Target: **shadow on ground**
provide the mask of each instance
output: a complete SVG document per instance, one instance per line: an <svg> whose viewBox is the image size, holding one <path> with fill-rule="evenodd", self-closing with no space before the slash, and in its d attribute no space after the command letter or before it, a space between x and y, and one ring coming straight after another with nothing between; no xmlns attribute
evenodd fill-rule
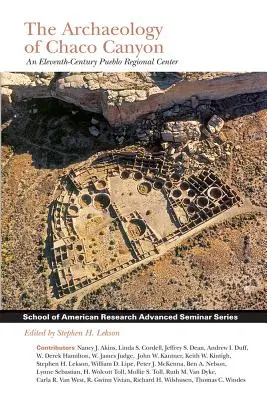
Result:
<svg viewBox="0 0 267 400"><path fill-rule="evenodd" d="M67 167L71 164L85 160L91 155L99 151L114 148L116 144L112 135L111 129L108 123L102 116L84 111L70 104L52 98L50 99L36 99L31 101L19 103L13 111L13 114L9 121L4 122L2 132L2 145L6 145L11 146L14 154L21 154L30 153L32 156L32 162L35 167L39 169L59 169ZM93 125L91 123L92 118L98 121L95 127L102 133L97 139L90 134L88 128Z"/></svg>
<svg viewBox="0 0 267 400"><path fill-rule="evenodd" d="M31 153L32 157L32 164L39 169L59 169L64 168L74 163L83 161L96 152L118 148L118 144L114 138L114 133L124 130L128 138L125 144L134 144L136 125L128 126L119 129L112 128L102 115L84 111L73 105L53 98L48 98L22 102L15 104L8 121L4 122L2 132L2 144L11 146L15 154ZM161 112L155 114L157 129L164 130L164 121L169 120L190 120L194 119L204 123L214 114L221 116L226 122L267 108L267 91L262 93L246 94L215 101L202 101L194 110L189 101L180 106L180 111L174 116L167 117ZM89 128L93 117L98 121L96 126L102 134L96 138L89 133ZM158 80L158 85L166 79L157 73L154 78ZM173 75L178 75L172 79L179 79L178 73ZM170 75L166 82L171 82Z"/></svg>

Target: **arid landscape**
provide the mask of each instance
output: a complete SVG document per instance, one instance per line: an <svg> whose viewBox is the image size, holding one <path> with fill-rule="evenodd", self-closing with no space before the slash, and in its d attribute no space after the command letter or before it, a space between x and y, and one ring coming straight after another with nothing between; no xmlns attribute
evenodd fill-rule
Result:
<svg viewBox="0 0 267 400"><path fill-rule="evenodd" d="M262 310L267 308L267 144L267 74L185 73L56 74L52 73L10 74L2 74L2 269L2 309L131 309ZM213 183L199 188L190 186L202 171L211 171ZM124 244L110 227L110 217L124 233L128 229ZM194 192L187 205L179 191L184 181L190 185L184 190ZM72 254L71 233L64 233L64 228L76 230L73 241L80 255ZM103 193L115 207L107 214L108 204L97 201ZM188 218L191 208L202 220ZM92 225L97 217L105 221L96 228ZM201 204L202 195L208 196L209 205ZM109 240L106 236L107 225L114 236ZM146 167L146 160L152 160L157 164ZM132 159L125 164L124 156L130 154ZM142 246L142 252L135 250L134 243ZM106 161L109 168L103 172L101 168ZM69 176L75 187L66 185ZM56 265L56 248L61 249ZM123 249L116 252L116 240ZM69 245L66 257L61 250ZM81 279L87 267L87 280ZM83 174L85 180L79 181L80 170ZM215 185L219 194L210 192ZM146 221L146 233L141 231ZM133 262L127 252L133 252ZM171 238L173 245L166 245ZM55 211L59 204L61 211Z"/></svg>

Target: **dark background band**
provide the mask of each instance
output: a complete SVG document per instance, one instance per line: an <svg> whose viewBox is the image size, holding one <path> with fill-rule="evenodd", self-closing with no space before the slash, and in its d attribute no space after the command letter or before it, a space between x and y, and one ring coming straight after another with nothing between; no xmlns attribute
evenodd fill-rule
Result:
<svg viewBox="0 0 267 400"><path fill-rule="evenodd" d="M120 310L66 311L48 311L44 310L28 311L15 311L2 310L0 313L0 322L5 323L75 323L79 322L88 323L165 323L267 323L267 311L188 311L166 310L140 310L136 311L128 310Z"/></svg>

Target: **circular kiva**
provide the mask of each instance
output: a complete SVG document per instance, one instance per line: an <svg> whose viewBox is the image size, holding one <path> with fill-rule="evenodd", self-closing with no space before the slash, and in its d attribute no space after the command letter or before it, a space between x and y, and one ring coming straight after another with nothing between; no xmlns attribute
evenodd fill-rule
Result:
<svg viewBox="0 0 267 400"><path fill-rule="evenodd" d="M192 215L193 214L195 213L195 209L193 205L189 205L187 209L188 214Z"/></svg>
<svg viewBox="0 0 267 400"><path fill-rule="evenodd" d="M79 255L78 258L79 261L83 261L84 260L84 256L83 255Z"/></svg>
<svg viewBox="0 0 267 400"><path fill-rule="evenodd" d="M120 175L121 179L128 179L130 176L130 171L126 170L122 171Z"/></svg>
<svg viewBox="0 0 267 400"><path fill-rule="evenodd" d="M78 216L79 209L78 206L74 205L70 205L68 208L68 213L71 217L75 217Z"/></svg>
<svg viewBox="0 0 267 400"><path fill-rule="evenodd" d="M183 204L185 205L189 205L190 203L190 199L186 197L186 198L183 199Z"/></svg>
<svg viewBox="0 0 267 400"><path fill-rule="evenodd" d="M208 206L208 204L209 202L207 197L203 196L199 196L196 200L196 205L200 208L206 208L204 207Z"/></svg>
<svg viewBox="0 0 267 400"><path fill-rule="evenodd" d="M217 200L221 198L223 193L222 194L222 190L218 187L212 187L208 189L207 193L210 198L214 200Z"/></svg>
<svg viewBox="0 0 267 400"><path fill-rule="evenodd" d="M137 179L137 181L142 179L143 178L143 174L141 172L137 171L135 173L134 171L133 177L136 181Z"/></svg>
<svg viewBox="0 0 267 400"><path fill-rule="evenodd" d="M102 190L106 188L107 184L108 183L104 180L99 180L94 183L96 184L94 184L96 189L98 190Z"/></svg>
<svg viewBox="0 0 267 400"><path fill-rule="evenodd" d="M90 195L88 194L83 194L81 197L82 203L85 205L90 205L92 200Z"/></svg>
<svg viewBox="0 0 267 400"><path fill-rule="evenodd" d="M166 187L164 188L171 189L172 187L172 182L170 181L166 181L164 185Z"/></svg>
<svg viewBox="0 0 267 400"><path fill-rule="evenodd" d="M180 189L173 189L171 193L171 195L173 198L177 198L181 197L182 193Z"/></svg>
<svg viewBox="0 0 267 400"><path fill-rule="evenodd" d="M196 194L194 190L190 189L189 189L187 193L188 197L193 198L195 195Z"/></svg>
<svg viewBox="0 0 267 400"><path fill-rule="evenodd" d="M175 181L179 181L180 179L180 175L178 173L174 172L173 174L172 172L171 179Z"/></svg>
<svg viewBox="0 0 267 400"><path fill-rule="evenodd" d="M76 247L76 248L78 251L82 251L83 247L82 245L78 244Z"/></svg>
<svg viewBox="0 0 267 400"><path fill-rule="evenodd" d="M184 182L181 182L180 187L181 190L183 191L187 191L189 189L189 185L186 181L182 181Z"/></svg>
<svg viewBox="0 0 267 400"><path fill-rule="evenodd" d="M151 183L146 181L141 183L137 186L137 188L139 193L143 195L146 195L151 191L152 187Z"/></svg>
<svg viewBox="0 0 267 400"><path fill-rule="evenodd" d="M143 220L136 218L134 218L129 221L127 229L131 237L135 239L140 237L143 236L146 230L146 225Z"/></svg>
<svg viewBox="0 0 267 400"><path fill-rule="evenodd" d="M156 180L153 184L153 188L156 190L161 190L163 186L163 182L159 180Z"/></svg>
<svg viewBox="0 0 267 400"><path fill-rule="evenodd" d="M110 203L110 198L108 194L104 193L99 193L94 196L93 203L94 207L99 210L103 209L107 209L109 207Z"/></svg>

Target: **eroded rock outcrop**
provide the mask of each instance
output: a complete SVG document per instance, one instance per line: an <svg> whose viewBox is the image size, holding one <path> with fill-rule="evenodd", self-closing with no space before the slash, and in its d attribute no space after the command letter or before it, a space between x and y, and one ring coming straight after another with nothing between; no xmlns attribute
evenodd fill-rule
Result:
<svg viewBox="0 0 267 400"><path fill-rule="evenodd" d="M139 73L135 72L123 73L98 73L82 73L68 74L48 73L30 74L2 73L1 80L3 105L10 104L11 100L18 101L26 99L52 97L75 105L87 111L103 114L112 126L119 126L133 123L142 116L158 111L167 109L176 104L181 104L190 99L193 108L197 106L201 100L216 100L240 94L267 91L267 73L245 73L241 74L213 73Z"/></svg>

